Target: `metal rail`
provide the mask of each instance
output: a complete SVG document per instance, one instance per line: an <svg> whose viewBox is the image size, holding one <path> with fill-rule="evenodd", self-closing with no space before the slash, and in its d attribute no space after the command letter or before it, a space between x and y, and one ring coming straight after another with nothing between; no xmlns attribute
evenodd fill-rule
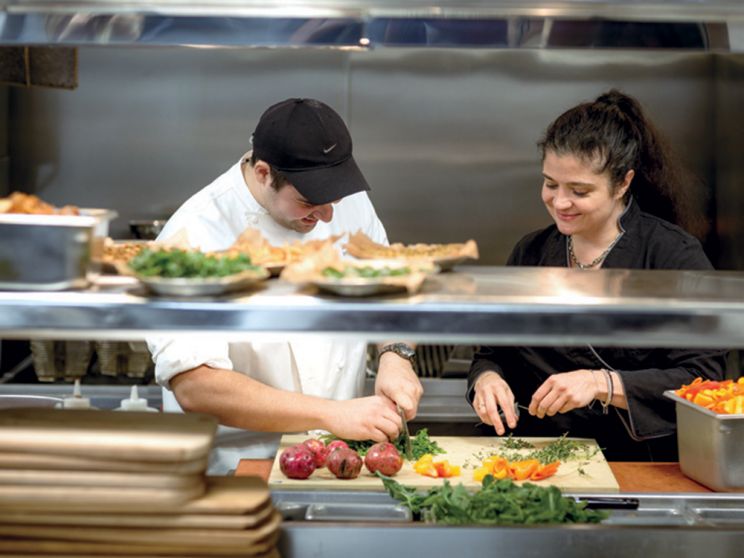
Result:
<svg viewBox="0 0 744 558"><path fill-rule="evenodd" d="M200 334L232 339L246 336L284 339L288 335L322 335L376 341L402 336L421 342L568 345L726 348L744 345L744 273L736 272L603 270L586 272L555 268L462 267L459 273L447 273L428 278L421 293L411 296L352 298L321 295L312 288L301 288L273 279L261 289L230 297L187 299L150 297L133 278L103 278L89 290L64 292L0 292L0 336L7 338L106 339L143 339L149 334Z"/></svg>

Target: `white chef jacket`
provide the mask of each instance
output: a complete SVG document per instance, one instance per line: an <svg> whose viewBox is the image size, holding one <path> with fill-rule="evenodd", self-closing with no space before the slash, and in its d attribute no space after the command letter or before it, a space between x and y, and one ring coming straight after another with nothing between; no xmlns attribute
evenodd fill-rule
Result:
<svg viewBox="0 0 744 558"><path fill-rule="evenodd" d="M361 395L364 379L366 343L294 339L289 342L227 342L209 338L149 336L147 342L155 363L155 378L163 388L164 411L180 411L169 384L171 378L177 374L204 364L211 367L235 370L263 383L280 389L333 399L350 399ZM186 201L168 221L157 240L165 241L177 234L181 240L185 232L188 244L203 251L227 249L247 227L258 228L271 244L279 245L296 240L323 239L333 235L361 230L376 242L387 244L387 236L366 193L362 192L344 198L334 206L333 219L328 223L319 221L311 232L302 234L279 225L253 197L244 179L241 167L244 157L226 172ZM208 470L212 474L223 474L236 467L240 458L271 458L276 452L280 435L269 433L259 433L220 426Z"/></svg>

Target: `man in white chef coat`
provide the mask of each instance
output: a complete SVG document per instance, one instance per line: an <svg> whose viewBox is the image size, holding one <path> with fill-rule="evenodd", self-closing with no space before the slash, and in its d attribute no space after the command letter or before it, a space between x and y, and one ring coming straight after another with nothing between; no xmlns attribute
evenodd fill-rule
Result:
<svg viewBox="0 0 744 558"><path fill-rule="evenodd" d="M382 346L374 396L361 397L365 374L365 342L297 339L286 342L224 342L213 337L150 337L148 343L156 365L155 376L164 389L164 409L207 413L218 418L221 425L209 473L222 474L234 469L241 458L266 458L274 455L281 433L321 429L349 439L384 441L396 437L402 425L395 406L399 404L409 419L414 417L423 390L413 368L413 348L399 342ZM369 187L353 158L351 137L341 117L332 108L314 99L287 99L268 108L259 120L252 139L253 149L220 177L186 201L170 219L157 240L165 241L177 235L191 246L206 251L227 249L247 227L258 228L271 244L280 245L291 241L319 239L360 230L379 243L387 243L386 233L366 193Z"/></svg>

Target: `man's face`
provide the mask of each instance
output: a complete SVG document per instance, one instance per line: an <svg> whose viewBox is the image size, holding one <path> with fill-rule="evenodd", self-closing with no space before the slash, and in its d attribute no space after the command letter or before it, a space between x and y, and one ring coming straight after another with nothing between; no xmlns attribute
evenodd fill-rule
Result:
<svg viewBox="0 0 744 558"><path fill-rule="evenodd" d="M265 208L276 222L285 227L303 234L308 233L314 229L318 221L329 222L333 219L333 205L341 200L321 205L314 205L309 202L290 184L285 184L277 190L269 187Z"/></svg>

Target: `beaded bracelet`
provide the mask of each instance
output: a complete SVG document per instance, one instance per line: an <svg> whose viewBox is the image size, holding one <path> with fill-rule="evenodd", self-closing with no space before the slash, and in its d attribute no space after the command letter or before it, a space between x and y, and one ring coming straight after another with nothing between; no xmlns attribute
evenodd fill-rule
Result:
<svg viewBox="0 0 744 558"><path fill-rule="evenodd" d="M599 369L604 374L607 385L607 396L605 400L601 402L603 414L608 414L608 409L611 403L613 398L614 386L612 377L610 372L606 369Z"/></svg>

